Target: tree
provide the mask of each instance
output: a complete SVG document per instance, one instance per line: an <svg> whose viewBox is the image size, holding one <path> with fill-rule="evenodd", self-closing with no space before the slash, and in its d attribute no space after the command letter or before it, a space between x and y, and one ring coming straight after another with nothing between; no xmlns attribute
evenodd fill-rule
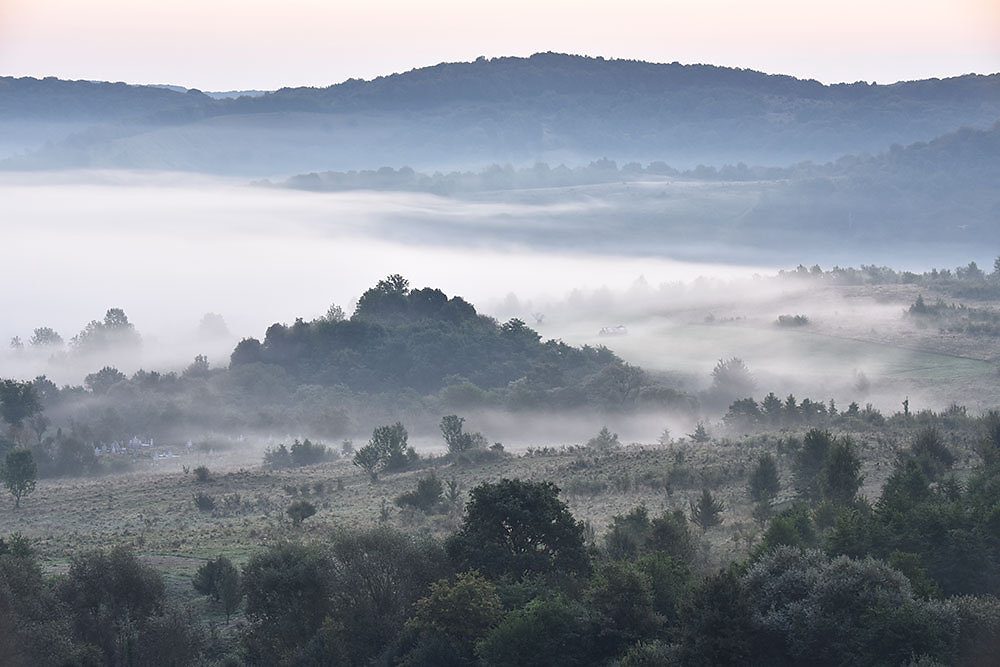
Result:
<svg viewBox="0 0 1000 667"><path fill-rule="evenodd" d="M329 556L316 545L281 544L253 555L243 569L243 586L246 597L245 614L250 624L245 641L251 664L281 664L287 658L292 656L312 639L334 608L332 597L334 564Z"/></svg>
<svg viewBox="0 0 1000 667"><path fill-rule="evenodd" d="M584 544L584 525L573 518L566 505L558 499L559 489L553 483L503 479L496 483L485 482L472 489L462 527L447 540L446 547L450 557L464 569L477 569L492 578L507 574L520 578L527 574L552 572L581 573L589 571L589 560Z"/></svg>
<svg viewBox="0 0 1000 667"><path fill-rule="evenodd" d="M587 447L601 451L606 451L618 447L620 444L617 433L613 433L604 425L598 434L587 442Z"/></svg>
<svg viewBox="0 0 1000 667"><path fill-rule="evenodd" d="M935 426L931 425L920 430L917 434L910 448L909 454L915 458L928 477L933 480L939 479L955 463L955 457L945 444L939 431Z"/></svg>
<svg viewBox="0 0 1000 667"><path fill-rule="evenodd" d="M408 433L400 421L392 425L376 427L368 444L356 452L353 460L354 464L369 474L373 483L377 481L378 473L383 470L390 471L397 471L404 470L418 457L413 449L407 446Z"/></svg>
<svg viewBox="0 0 1000 667"><path fill-rule="evenodd" d="M804 497L810 500L817 500L820 496L820 488L819 477L834 439L830 432L817 429L812 429L805 434L802 445L795 458L795 468L796 480L799 491Z"/></svg>
<svg viewBox="0 0 1000 667"><path fill-rule="evenodd" d="M207 377L210 373L210 365L207 356L202 354L200 354L195 356L194 360L183 372L183 376L188 378Z"/></svg>
<svg viewBox="0 0 1000 667"><path fill-rule="evenodd" d="M89 374L85 377L84 382L85 386L95 394L102 395L107 393L114 385L127 379L125 375L116 368L111 366L105 366L98 372Z"/></svg>
<svg viewBox="0 0 1000 667"><path fill-rule="evenodd" d="M924 655L953 664L951 653L958 623L953 606L916 599L905 575L882 562L869 558L853 560L843 556L830 560L820 551L781 547L754 563L742 578L745 597L751 609L748 615L757 627L757 637L768 638L757 649L768 651L771 655L758 654L746 664L805 664L821 666L847 665L870 666L913 664L913 656Z"/></svg>
<svg viewBox="0 0 1000 667"><path fill-rule="evenodd" d="M694 667L713 667L717 666L759 664L750 659L754 651L754 637L758 630L752 623L750 602L737 574L730 569L707 576L696 586L682 604L679 611L680 625L678 636L680 647L678 664Z"/></svg>
<svg viewBox="0 0 1000 667"><path fill-rule="evenodd" d="M634 560L639 557L654 552L661 552L683 563L689 563L694 553L694 545L687 521L682 510L667 510L661 515L650 520L647 508L643 505L638 505L627 514L614 516L609 530L605 535L605 545L609 556L616 560Z"/></svg>
<svg viewBox="0 0 1000 667"><path fill-rule="evenodd" d="M370 443L356 451L353 460L353 464L360 468L368 474L372 483L378 482L378 473L383 461L382 454L374 444Z"/></svg>
<svg viewBox="0 0 1000 667"><path fill-rule="evenodd" d="M111 346L134 347L140 344L141 338L135 330L134 325L130 323L126 314L121 308L110 308L106 313L103 321L93 320L76 336L72 340L73 345L78 349L84 351L98 351Z"/></svg>
<svg viewBox="0 0 1000 667"><path fill-rule="evenodd" d="M486 445L486 440L481 433L470 434L462 432L465 419L454 415L449 415L442 418L440 427L450 455L458 455Z"/></svg>
<svg viewBox="0 0 1000 667"><path fill-rule="evenodd" d="M221 568L217 576L216 585L216 590L218 595L218 599L222 604L228 623L232 614L239 605L243 597L242 584L239 572L231 563L229 568Z"/></svg>
<svg viewBox="0 0 1000 667"><path fill-rule="evenodd" d="M756 382L746 363L737 356L726 360L719 359L712 372L712 384L709 394L719 405L728 405L738 399L752 396L756 388Z"/></svg>
<svg viewBox="0 0 1000 667"><path fill-rule="evenodd" d="M767 419L769 423L773 426L780 424L782 420L784 408L782 401L772 391L761 401L760 408L762 413Z"/></svg>
<svg viewBox="0 0 1000 667"><path fill-rule="evenodd" d="M727 413L722 419L732 432L749 432L753 430L762 419L762 414L759 406L753 398L747 397L735 401L731 404Z"/></svg>
<svg viewBox="0 0 1000 667"><path fill-rule="evenodd" d="M62 337L54 330L48 327L35 328L29 343L34 347L53 347L62 346L64 342Z"/></svg>
<svg viewBox="0 0 1000 667"><path fill-rule="evenodd" d="M104 653L106 664L117 665L134 664L133 656L143 629L152 617L162 612L165 599L165 590L162 578L154 569L142 563L129 547L117 547L108 552L98 550L84 552L73 557L68 575L59 588L59 596L70 608L78 638L100 648Z"/></svg>
<svg viewBox="0 0 1000 667"><path fill-rule="evenodd" d="M660 621L654 612L651 582L648 575L634 563L615 561L603 565L595 572L588 584L585 594L587 606L593 616L592 620L597 653L610 657L618 654L627 646L643 639L652 637L659 628Z"/></svg>
<svg viewBox="0 0 1000 667"><path fill-rule="evenodd" d="M3 477L5 486L15 498L15 508L19 508L21 497L30 493L36 488L37 468L30 450L16 449L7 453L3 470Z"/></svg>
<svg viewBox="0 0 1000 667"><path fill-rule="evenodd" d="M403 314L406 308L406 297L409 293L409 282L399 274L392 274L383 280L379 280L375 287L369 289L360 297L356 306L354 316L382 320L395 318Z"/></svg>
<svg viewBox="0 0 1000 667"><path fill-rule="evenodd" d="M206 339L212 339L225 338L229 336L230 332L226 323L222 315L215 313L206 313L202 318L198 326L198 333L201 338Z"/></svg>
<svg viewBox="0 0 1000 667"><path fill-rule="evenodd" d="M769 502L776 496L780 489L780 484L776 461L771 453L764 453L759 457L755 467L751 473L749 481L749 490L751 498L754 502Z"/></svg>
<svg viewBox="0 0 1000 667"><path fill-rule="evenodd" d="M694 433L688 435L694 442L703 443L710 441L711 437L706 428L703 422L698 421Z"/></svg>
<svg viewBox="0 0 1000 667"><path fill-rule="evenodd" d="M850 439L845 437L838 440L831 446L824 462L823 468L820 474L820 487L823 498L835 506L845 506L853 501L863 481L863 477L860 473L861 462Z"/></svg>
<svg viewBox="0 0 1000 667"><path fill-rule="evenodd" d="M42 413L39 412L28 418L28 426L36 435L38 445L42 443L42 439L45 432L51 424L51 420Z"/></svg>
<svg viewBox="0 0 1000 667"><path fill-rule="evenodd" d="M416 601L406 626L421 635L446 638L456 645L471 665L474 644L499 622L503 615L503 609L496 587L474 570L457 575L453 583L447 579L441 579L431 584L428 595Z"/></svg>
<svg viewBox="0 0 1000 667"><path fill-rule="evenodd" d="M508 613L498 625L476 646L476 653L483 664L499 667L568 667L587 663L590 652L591 633L587 622L585 609L581 605L558 598L536 598L523 607Z"/></svg>
<svg viewBox="0 0 1000 667"><path fill-rule="evenodd" d="M384 527L363 531L345 531L335 534L329 544L332 580L332 610L322 638L328 652L334 659L327 658L323 664L368 665L380 649L393 641L413 611L413 603L426 595L430 584L448 575L446 558L438 542L427 539L416 539L389 528Z"/></svg>
<svg viewBox="0 0 1000 667"><path fill-rule="evenodd" d="M15 533L6 540L0 537L0 663L14 667L27 667L37 665L59 665L82 664L81 660L74 660L73 631L65 610L44 577L36 556L27 539Z"/></svg>
<svg viewBox="0 0 1000 667"><path fill-rule="evenodd" d="M721 523L721 519L719 515L724 511L725 507L722 503L715 498L707 488L704 488L697 502L693 500L690 501L691 515L691 520L704 531Z"/></svg>
<svg viewBox="0 0 1000 667"><path fill-rule="evenodd" d="M381 460L380 464L383 469L389 471L404 471L415 456L415 452L407 446L408 434L402 423L397 421L394 425L381 426L374 429L369 443L379 452Z"/></svg>
<svg viewBox="0 0 1000 667"><path fill-rule="evenodd" d="M342 307L336 304L331 304L326 313L321 319L323 321L333 323L345 321L345 313Z"/></svg>
<svg viewBox="0 0 1000 667"><path fill-rule="evenodd" d="M200 567L192 581L194 589L204 595L211 596L214 601L222 603L228 622L232 612L236 609L242 597L239 572L230 560L222 555L214 560L210 560Z"/></svg>
<svg viewBox="0 0 1000 667"><path fill-rule="evenodd" d="M13 428L21 428L23 421L42 410L41 404L32 384L28 382L21 382L7 379L0 382L0 414L5 422Z"/></svg>

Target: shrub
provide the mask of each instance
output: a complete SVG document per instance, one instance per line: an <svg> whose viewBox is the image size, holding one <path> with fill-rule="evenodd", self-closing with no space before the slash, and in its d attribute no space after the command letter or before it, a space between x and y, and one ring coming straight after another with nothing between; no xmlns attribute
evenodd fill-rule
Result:
<svg viewBox="0 0 1000 667"><path fill-rule="evenodd" d="M293 466L298 467L316 464L334 459L336 454L333 450L321 444L314 444L308 438L300 442L297 440L293 443L290 449L291 462Z"/></svg>
<svg viewBox="0 0 1000 667"><path fill-rule="evenodd" d="M610 432L605 425L596 436L590 439L587 443L587 447L600 451L607 451L611 449L616 448L620 445L618 434Z"/></svg>
<svg viewBox="0 0 1000 667"><path fill-rule="evenodd" d="M702 490L702 493L697 502L693 500L690 501L691 513L691 520L703 530L713 527L721 523L720 513L725 509L723 504L715 499L707 488Z"/></svg>
<svg viewBox="0 0 1000 667"><path fill-rule="evenodd" d="M481 433L463 433L465 419L454 415L449 415L442 418L440 428L450 454L454 456L476 449L486 448L487 440Z"/></svg>
<svg viewBox="0 0 1000 667"><path fill-rule="evenodd" d="M210 481L211 477L209 469L205 466L199 466L193 469L195 477L198 482L203 483Z"/></svg>
<svg viewBox="0 0 1000 667"><path fill-rule="evenodd" d="M214 497L201 492L194 496L194 503L199 510L203 512L209 512L215 509L216 505Z"/></svg>
<svg viewBox="0 0 1000 667"><path fill-rule="evenodd" d="M316 514L316 507L308 501L301 500L293 503L286 509L286 513L290 516L295 526L299 526L303 520Z"/></svg>
<svg viewBox="0 0 1000 667"><path fill-rule="evenodd" d="M443 496L443 485L432 472L428 477L418 480L416 489L404 493L398 496L394 501L397 506L402 507L409 506L414 507L424 512L431 512L439 503Z"/></svg>

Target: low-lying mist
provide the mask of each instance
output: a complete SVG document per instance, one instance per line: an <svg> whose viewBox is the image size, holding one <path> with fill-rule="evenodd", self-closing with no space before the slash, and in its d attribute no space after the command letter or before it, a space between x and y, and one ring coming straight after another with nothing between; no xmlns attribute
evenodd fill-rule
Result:
<svg viewBox="0 0 1000 667"><path fill-rule="evenodd" d="M139 366L180 369L200 352L220 363L239 337L259 336L270 323L322 316L333 302L350 312L353 300L385 274L402 273L415 285L437 287L478 304L499 302L511 292L533 299L565 296L575 289L624 288L641 276L652 282L689 281L701 275L736 277L767 269L586 252L561 252L489 243L476 231L485 226L512 228L542 225L553 216L565 222L577 211L605 206L601 201L565 202L542 205L459 202L429 195L361 192L326 195L248 187L241 183L168 174L90 172L56 175L4 175L0 187L5 210L3 228L8 253L3 266L8 282L17 286L0 294L0 335L6 341L17 335L26 342L36 327L51 327L67 341L110 307L123 308L144 339L140 358L122 361L128 373ZM221 313L233 335L210 349L192 338L203 315ZM453 230L446 242L418 243L406 231L410 224L439 224ZM48 372L62 381L80 382L79 371L64 374L53 364L36 369L37 354L28 368L5 359L6 374Z"/></svg>
<svg viewBox="0 0 1000 667"><path fill-rule="evenodd" d="M24 348L0 350L0 376L27 380L43 374L58 384L81 384L86 376L110 364L130 378L138 369L183 372L199 354L214 368L225 367L238 340L262 336L270 324L319 319L335 303L350 317L359 295L388 274L403 274L414 288L429 286L460 297L501 322L518 317L546 338L573 345L606 346L627 362L644 367L659 384L702 399L700 412L637 412L616 418L603 414L520 414L516 419L501 410L468 407L463 414L490 439L514 444L584 442L605 424L627 441L652 441L667 427L675 436L689 433L698 419L718 420L729 404L711 395L712 370L720 360L739 358L750 368L756 399L770 392L843 405L855 400L893 413L907 397L914 409L942 409L957 401L979 411L1000 402L995 392L974 390L997 371L988 354L947 354L906 338L914 332L903 316L916 288L888 295L817 288L807 282L775 278L778 266L756 261L733 264L740 248L705 244L697 252L715 261L693 262L621 247L633 224L615 196L576 191L454 199L419 193L368 192L316 193L248 186L241 182L183 175L128 172L68 172L55 175L6 174L0 182L7 253L4 274L12 288L0 293L0 337L20 337ZM85 353L70 340L110 308L122 308L141 337L141 345ZM362 437L374 422L407 419L417 445L440 448L435 417L400 408L400 414L332 415L336 433ZM253 433L257 441L326 435L321 424ZM38 327L51 327L65 343L55 348L30 344ZM300 396L291 385L285 390L292 401L337 401L333 390ZM777 325L780 315L806 317L808 326L790 328ZM786 265L813 261L821 253L806 247ZM218 313L223 326L207 333L202 325L207 313ZM565 236L565 249L554 250L552 238ZM677 245L677 256L688 256L692 247ZM189 437L183 423L173 436ZM640 224L639 237L656 233ZM506 235L520 241L498 243Z"/></svg>

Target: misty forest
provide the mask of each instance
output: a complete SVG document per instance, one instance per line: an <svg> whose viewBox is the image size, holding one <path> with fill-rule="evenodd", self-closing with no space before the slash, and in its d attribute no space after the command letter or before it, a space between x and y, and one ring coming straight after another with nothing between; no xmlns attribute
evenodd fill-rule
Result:
<svg viewBox="0 0 1000 667"><path fill-rule="evenodd" d="M0 76L0 219L4 248L0 306L0 665L144 666L785 665L935 667L996 665L1000 639L1000 73L878 84L828 84L745 69L543 54L444 64L321 88L215 93L180 87Z"/></svg>

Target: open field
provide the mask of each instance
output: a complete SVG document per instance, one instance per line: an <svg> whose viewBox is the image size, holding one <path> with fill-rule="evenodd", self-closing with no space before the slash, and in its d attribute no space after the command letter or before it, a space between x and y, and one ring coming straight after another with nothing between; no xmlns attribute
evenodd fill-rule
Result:
<svg viewBox="0 0 1000 667"><path fill-rule="evenodd" d="M509 478L555 481L575 517L587 523L598 541L613 517L643 503L654 513L676 508L684 509L702 488L709 488L725 503L724 524L704 534L701 557L706 568L744 555L760 534L746 489L748 472L759 455L767 450L778 456L782 488L776 500L779 506L795 497L787 441L802 433L782 432L699 444L684 438L670 445L629 445L601 452L583 447L530 448L496 461L458 466L433 457L426 458L420 470L384 475L374 484L346 458L318 465L279 471L264 470L260 465L237 467L222 456L208 462L212 478L204 483L177 467L96 478L43 480L17 511L9 509L0 514L0 534L19 532L32 539L51 573L64 572L72 555L83 550L126 543L164 573L186 597L193 597L186 584L203 561L223 554L241 564L255 551L286 540L321 541L334 530L387 523L411 534L444 537L458 528L467 491L481 482ZM862 459L865 479L861 494L876 498L898 450L908 443L908 436L888 440L883 433L851 433ZM433 472L443 481L457 480L463 500L434 514L396 507L392 499L416 486L416 480ZM284 511L292 501L303 497L317 506L317 514L296 528ZM949 434L949 441L959 454L957 468L966 468L977 459L963 435ZM193 500L198 493L213 497L217 509L200 512Z"/></svg>
<svg viewBox="0 0 1000 667"><path fill-rule="evenodd" d="M663 373L693 392L707 388L716 361L739 356L752 370L760 397L770 391L838 402L870 402L883 410L896 411L904 397L909 396L913 407L940 410L955 402L978 412L1000 405L1000 336L944 330L944 323L915 319L905 314L920 294L928 304L940 298L944 303L970 306L985 312L1000 312L1000 303L955 298L909 285L826 286L763 283L754 291L743 285L656 289L628 296L608 295L604 300L606 315L581 317L572 322L567 308L553 312L552 322L539 327L542 334L556 336L574 345L606 345L625 360L654 372ZM804 315L809 323L796 327L780 327L776 322L779 315ZM625 324L629 334L622 336L598 336L601 327ZM696 305L694 295L703 297Z"/></svg>

